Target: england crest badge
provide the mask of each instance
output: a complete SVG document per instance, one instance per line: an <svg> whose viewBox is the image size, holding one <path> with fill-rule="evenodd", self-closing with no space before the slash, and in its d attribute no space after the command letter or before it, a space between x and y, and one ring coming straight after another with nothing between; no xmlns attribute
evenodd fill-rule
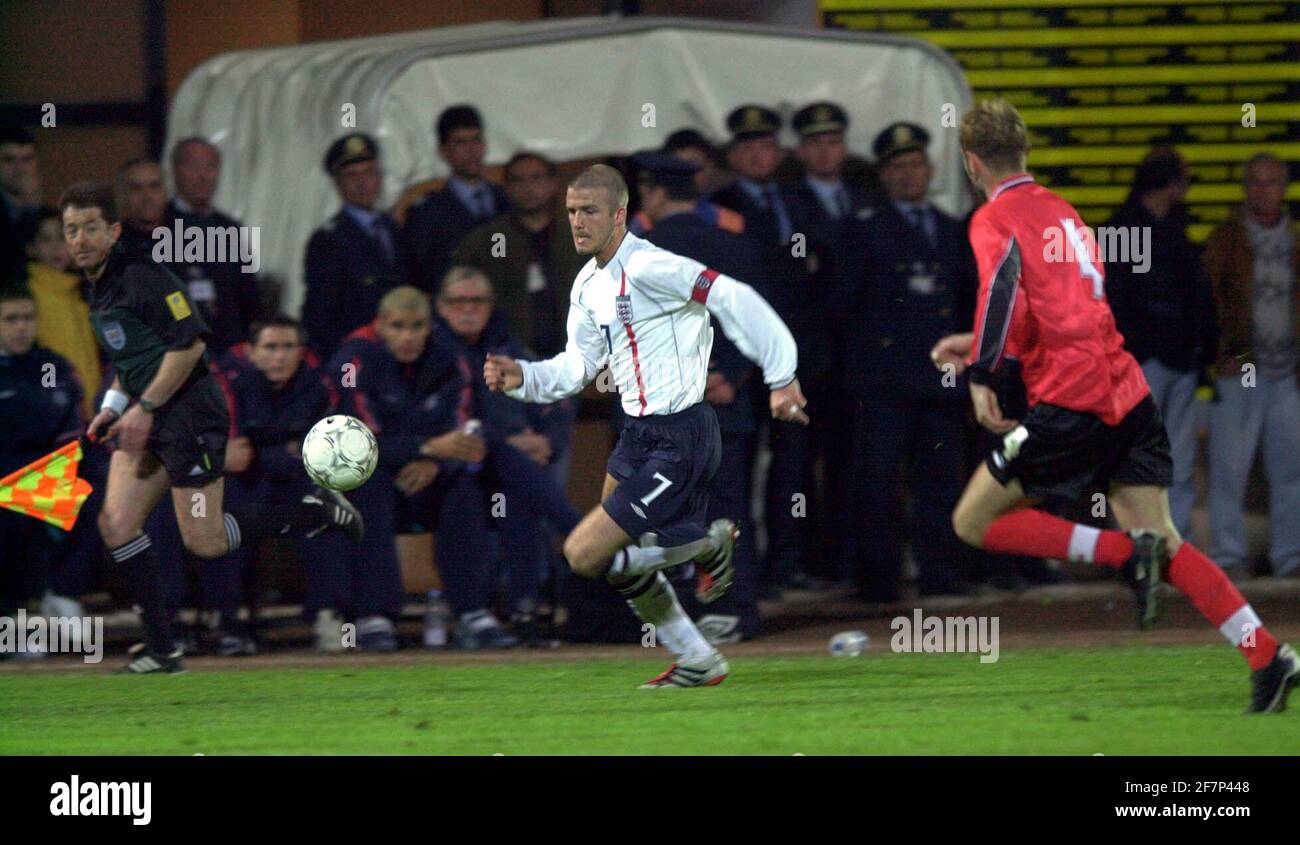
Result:
<svg viewBox="0 0 1300 845"><path fill-rule="evenodd" d="M102 326L103 336L106 343L109 347L115 351L120 351L126 346L126 334L121 324L116 321L107 321Z"/></svg>
<svg viewBox="0 0 1300 845"><path fill-rule="evenodd" d="M615 297L616 309L616 313L619 320L626 325L631 324L633 320L631 301L631 295L618 295Z"/></svg>

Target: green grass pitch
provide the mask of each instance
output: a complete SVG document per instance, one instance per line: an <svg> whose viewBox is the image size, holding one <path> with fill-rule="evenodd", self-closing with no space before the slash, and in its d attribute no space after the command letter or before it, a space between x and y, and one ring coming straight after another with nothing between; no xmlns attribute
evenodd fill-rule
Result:
<svg viewBox="0 0 1300 845"><path fill-rule="evenodd" d="M97 673L0 675L0 754L773 754L1231 754L1300 754L1300 711L1265 717L1242 716L1249 687L1244 664L1232 650L1219 646L1051 649L1004 652L997 664L981 665L975 655L902 655L871 653L857 659L822 657L743 657L732 659L732 675L721 687L699 690L637 690L634 686L663 668L662 658L604 659L193 672L173 677L112 677Z"/></svg>

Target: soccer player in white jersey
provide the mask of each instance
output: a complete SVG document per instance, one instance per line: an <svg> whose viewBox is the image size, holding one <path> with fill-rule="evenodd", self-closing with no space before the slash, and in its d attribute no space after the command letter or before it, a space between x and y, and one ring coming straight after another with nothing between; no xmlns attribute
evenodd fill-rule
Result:
<svg viewBox="0 0 1300 845"><path fill-rule="evenodd" d="M676 655L676 662L644 688L710 686L720 683L728 673L727 663L684 613L662 569L690 562L698 571L697 596L704 603L718 599L732 579L732 553L737 534L735 523L724 518L705 525L708 483L719 466L721 443L715 413L703 399L712 342L711 313L740 351L762 368L774 417L806 424L805 401L796 378L797 350L792 335L771 307L749 285L658 247L626 231L628 187L618 172L604 164L584 170L568 187L566 205L576 250L593 258L578 272L570 297L566 350L548 360L528 363L489 354L483 370L488 387L524 401L548 403L579 393L608 363L628 419L608 464L601 505L589 512L564 542L564 554L574 572L590 578L603 577L620 592L643 621L654 625L657 638Z"/></svg>

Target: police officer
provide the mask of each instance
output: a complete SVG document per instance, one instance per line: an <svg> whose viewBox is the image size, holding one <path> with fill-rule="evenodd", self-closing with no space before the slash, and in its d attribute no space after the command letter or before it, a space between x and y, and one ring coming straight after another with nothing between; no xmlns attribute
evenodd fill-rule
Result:
<svg viewBox="0 0 1300 845"><path fill-rule="evenodd" d="M790 203L798 230L806 235L810 284L818 303L825 338L829 341L830 365L821 378L809 378L804 387L809 400L825 410L813 420L810 432L810 464L822 464L822 488L809 480L808 494L816 497L808 515L815 535L824 538L824 574L836 578L843 575L841 542L847 532L848 507L852 506L846 490L851 440L849 398L839 387L845 362L847 328L844 321L846 294L842 280L842 256L845 239L853 220L869 209L867 193L843 178L848 151L844 137L850 122L847 113L836 103L824 101L811 103L793 114L792 125L801 140L795 152L805 172L789 189Z"/></svg>
<svg viewBox="0 0 1300 845"><path fill-rule="evenodd" d="M245 340L253 322L262 315L256 273L246 271L238 248L234 255L205 255L205 260L173 262L169 267L185 282L187 292L212 332L211 350L216 355ZM243 230L238 221L212 206L220 174L220 154L214 146L199 136L181 139L172 149L171 164L177 191L166 207L164 225L174 230L177 220L186 228L201 228L205 233L213 228L236 234L236 239L225 242L242 246ZM183 258L182 250L177 250L176 258Z"/></svg>
<svg viewBox="0 0 1300 845"><path fill-rule="evenodd" d="M83 427L80 385L69 362L36 344L36 305L30 294L20 288L0 291L0 478L30 463L79 435ZM11 616L13 611L42 596L47 587L52 568L68 547L68 533L32 517L5 509L0 511L0 616Z"/></svg>
<svg viewBox="0 0 1300 845"><path fill-rule="evenodd" d="M790 189L777 183L775 175L784 155L776 138L782 124L776 112L762 106L745 105L733 110L726 123L734 138L727 151L727 162L737 176L733 184L714 195L717 202L744 215L746 235L763 250L765 266L771 269L766 287L759 289L789 327L799 346L800 383L813 384L823 381L832 366L826 319L829 303L812 281L812 272L818 268L819 254L802 229L807 223L796 216ZM807 516L807 498L811 488L810 428L784 421L768 421L768 442L773 456L767 479L766 514L769 540L764 576L771 588L802 578L814 538Z"/></svg>
<svg viewBox="0 0 1300 845"><path fill-rule="evenodd" d="M753 104L741 106L731 112L725 122L733 138L726 152L727 164L737 177L733 183L715 193L714 200L722 206L740 213L746 221L746 234L770 247L785 248L795 231L795 223L789 209L786 191L776 182L775 175L784 155L777 137L782 125L781 118L771 109Z"/></svg>
<svg viewBox="0 0 1300 845"><path fill-rule="evenodd" d="M661 147L660 152L697 165L698 169L694 176L694 182L699 197L695 212L708 224L736 234L743 234L745 226L743 215L734 210L720 205L707 197L718 187L718 173L713 146L696 130L685 128L671 133ZM641 237L653 227L653 222L644 211L638 210L629 221L628 230Z"/></svg>
<svg viewBox="0 0 1300 845"><path fill-rule="evenodd" d="M433 296L452 261L452 255L458 244L477 226L509 208L509 200L502 188L484 180L485 143L483 137L483 121L477 109L465 103L445 108L436 121L437 153L451 171L444 188L428 194L408 211L403 233L410 269L411 283Z"/></svg>
<svg viewBox="0 0 1300 845"><path fill-rule="evenodd" d="M379 300L387 291L406 283L405 259L395 221L378 208L381 190L381 172L378 159L379 151L374 139L363 133L352 133L336 140L325 153L324 168L332 176L344 207L312 235L306 250L306 291L302 314L304 330L315 352L324 360L331 356L349 332L372 321Z"/></svg>
<svg viewBox="0 0 1300 845"><path fill-rule="evenodd" d="M845 248L846 280L852 290L844 387L854 402L853 512L861 519L847 536L857 541L856 549L849 549L861 594L870 601L896 600L896 581L902 561L902 544L896 516L902 505L898 490L904 464L909 463L913 507L909 526L923 595L970 592L956 565L962 550L948 519L961 491L963 389L954 378L935 371L927 355L936 338L968 328L978 286L977 273L963 223L933 206L926 198L934 169L927 155L928 132L914 123L894 123L879 134L873 145L888 200L868 219L852 221Z"/></svg>
<svg viewBox="0 0 1300 845"><path fill-rule="evenodd" d="M715 331L704 399L714 407L722 437L722 459L709 489L708 521L726 517L736 521L741 531L735 554L736 577L729 592L708 608L709 624L700 624L702 633L717 643L756 636L759 631L754 541L749 509L755 434L757 427L753 396L763 384L752 363L719 331ZM709 267L763 289L766 281L762 252L755 242L716 227L699 215L696 176L700 168L690 161L661 153L641 153L631 159L637 169L641 208L653 225L645 237L659 247L701 262ZM679 591L685 608L699 620L704 612L690 590Z"/></svg>

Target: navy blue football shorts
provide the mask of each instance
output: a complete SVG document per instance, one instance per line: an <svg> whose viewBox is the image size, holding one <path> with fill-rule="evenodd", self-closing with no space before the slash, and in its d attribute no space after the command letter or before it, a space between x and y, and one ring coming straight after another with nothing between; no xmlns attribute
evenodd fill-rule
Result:
<svg viewBox="0 0 1300 845"><path fill-rule="evenodd" d="M622 432L607 465L607 472L620 483L614 492L602 505L611 518L637 543L647 533L656 535L658 546L673 547L698 540L707 535L708 488L719 467L721 456L721 437L716 416L711 406L702 402L677 413L644 417L626 417Z"/></svg>

